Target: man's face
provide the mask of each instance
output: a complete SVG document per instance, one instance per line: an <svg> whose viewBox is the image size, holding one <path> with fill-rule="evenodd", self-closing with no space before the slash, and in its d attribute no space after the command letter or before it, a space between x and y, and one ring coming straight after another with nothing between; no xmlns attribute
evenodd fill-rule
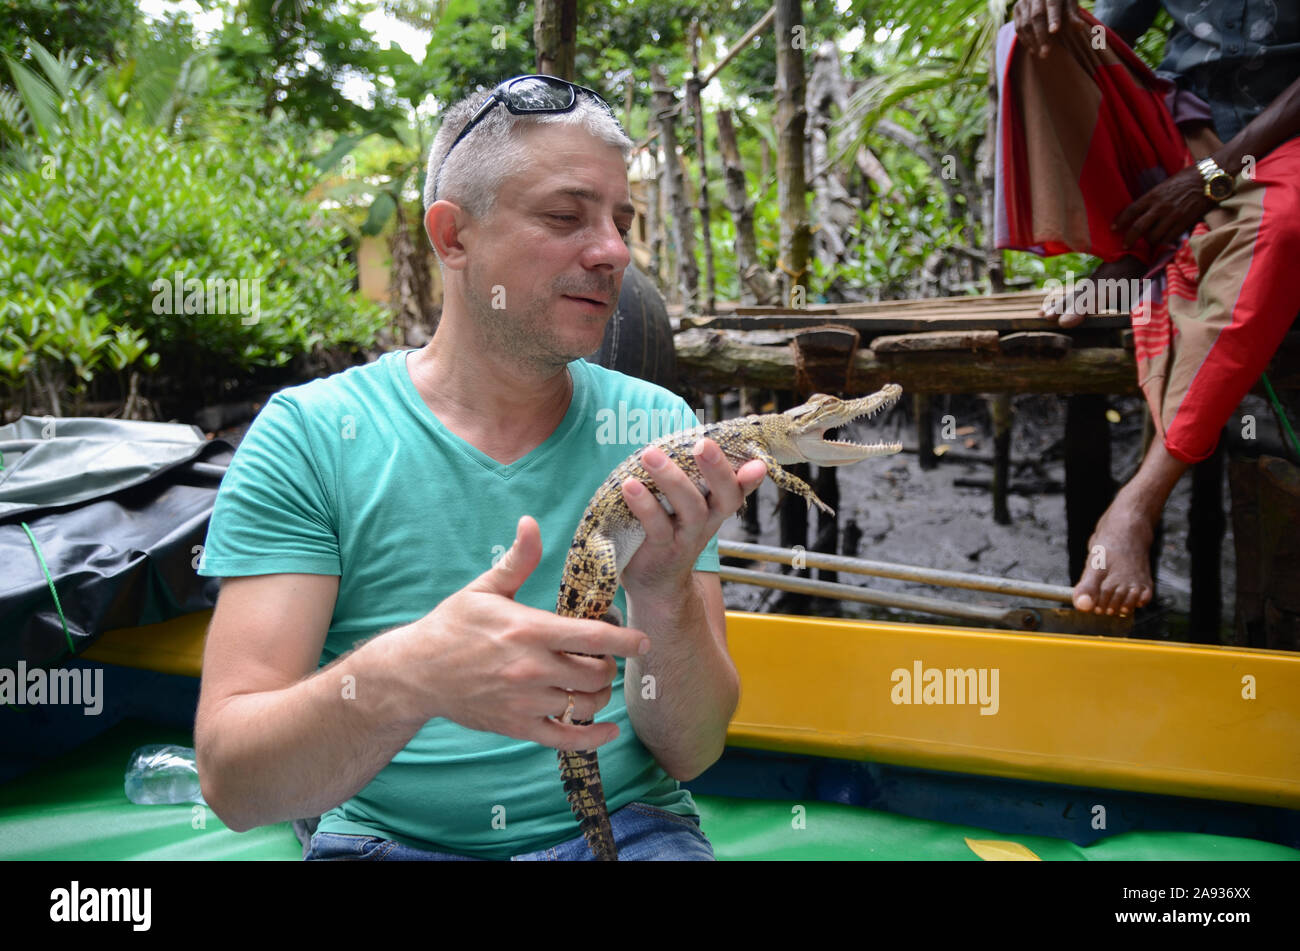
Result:
<svg viewBox="0 0 1300 951"><path fill-rule="evenodd" d="M489 345L542 368L556 368L599 349L607 322L616 308L624 271L631 257L623 239L632 224L634 210L630 202L626 171L621 152L576 127L538 126L527 130L524 140L533 158L529 168L502 183L494 209L484 220L471 222L461 233L469 257L465 275L465 298L471 316L486 335Z"/></svg>

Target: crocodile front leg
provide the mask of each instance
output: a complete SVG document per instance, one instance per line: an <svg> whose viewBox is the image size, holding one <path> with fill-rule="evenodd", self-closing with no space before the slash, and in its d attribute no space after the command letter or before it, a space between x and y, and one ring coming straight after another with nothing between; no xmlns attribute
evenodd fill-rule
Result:
<svg viewBox="0 0 1300 951"><path fill-rule="evenodd" d="M764 448L751 444L744 455L737 455L737 460L742 463L750 459L761 459L767 467L767 475L777 487L785 491L799 495L811 505L815 505L829 515L834 515L834 510L820 499L808 484L782 467Z"/></svg>

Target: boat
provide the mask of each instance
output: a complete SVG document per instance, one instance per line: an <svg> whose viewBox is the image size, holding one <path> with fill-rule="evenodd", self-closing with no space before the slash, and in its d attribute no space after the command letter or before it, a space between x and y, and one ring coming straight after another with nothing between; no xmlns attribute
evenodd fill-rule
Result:
<svg viewBox="0 0 1300 951"><path fill-rule="evenodd" d="M880 621L837 620L728 611L728 642L743 682L723 759L689 784L718 860L967 860L1300 859L1300 656L1277 651ZM129 752L146 742L190 745L208 611L106 633L71 665L102 670L110 703L101 719L64 708L13 709L2 715L28 718L30 744L65 752L0 785L0 859L301 859L302 845L288 822L234 834L204 805L138 806L126 800L122 779Z"/></svg>

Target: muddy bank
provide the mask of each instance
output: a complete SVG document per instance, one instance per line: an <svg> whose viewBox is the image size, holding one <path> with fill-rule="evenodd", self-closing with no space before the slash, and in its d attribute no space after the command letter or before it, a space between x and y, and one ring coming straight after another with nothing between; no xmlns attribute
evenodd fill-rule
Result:
<svg viewBox="0 0 1300 951"><path fill-rule="evenodd" d="M993 522L991 492L958 484L963 481L988 481L992 475L993 431L985 402L973 397L937 397L933 403L936 427L946 414L963 434L945 441L936 430L936 447L948 446L933 470L922 470L916 452L916 435L906 399L881 419L846 428L842 438L863 441L882 439L903 442L905 452L839 469L841 546L849 518L861 529L860 558L1070 586L1076 579L1068 576L1064 451L1065 400L1056 396L1028 395L1013 397L1014 416L1011 447L1010 526ZM1191 588L1187 541L1192 482L1189 474L1178 484L1166 508L1161 542L1156 602L1137 617L1136 635L1178 639L1185 628ZM1122 484L1137 470L1142 448L1142 405L1138 397L1110 399L1119 420L1111 423L1111 476ZM938 588L890 579L858 577L842 573L837 580L879 590L937 596L970 604L1051 606L1044 602L1013 600L980 592ZM778 526L774 511L778 490L767 480L760 488L761 538L747 536L739 519L727 520L720 537L778 545ZM768 611L779 604L781 593L728 582L723 589L729 608ZM1234 605L1235 563L1230 518L1222 549L1222 627L1231 628ZM959 624L964 622L845 602L841 606L842 616ZM1225 514L1230 508L1226 477L1222 493ZM810 536L815 532L816 512L810 515ZM1243 404L1242 412L1263 407Z"/></svg>

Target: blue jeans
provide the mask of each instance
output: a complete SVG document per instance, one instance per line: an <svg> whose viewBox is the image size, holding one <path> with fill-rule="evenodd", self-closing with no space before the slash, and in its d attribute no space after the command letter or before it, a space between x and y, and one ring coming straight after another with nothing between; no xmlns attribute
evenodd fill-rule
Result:
<svg viewBox="0 0 1300 951"><path fill-rule="evenodd" d="M714 861L713 850L695 818L680 816L640 802L634 802L613 813L610 818L620 861ZM471 857L452 853L424 851L381 837L324 832L315 832L304 860L419 861L478 861ZM552 848L512 856L510 861L589 861L594 859L583 837L579 835Z"/></svg>

